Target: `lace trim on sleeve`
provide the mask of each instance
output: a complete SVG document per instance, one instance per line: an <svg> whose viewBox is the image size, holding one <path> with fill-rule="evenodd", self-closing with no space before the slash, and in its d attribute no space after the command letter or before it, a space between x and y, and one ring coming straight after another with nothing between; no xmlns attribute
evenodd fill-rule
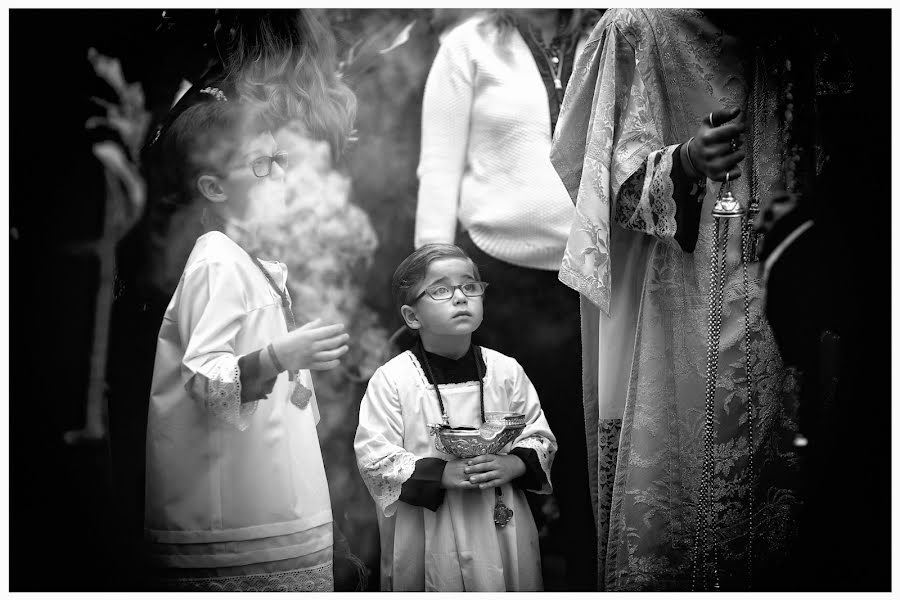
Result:
<svg viewBox="0 0 900 600"><path fill-rule="evenodd" d="M615 208L616 222L628 229L647 233L677 247L674 237L677 230L675 189L671 174L673 163L673 154L678 145L664 148L650 154L644 164L628 178L619 191Z"/></svg>
<svg viewBox="0 0 900 600"><path fill-rule="evenodd" d="M652 211L654 227L653 234L665 242L678 247L674 239L677 229L676 214L677 208L674 183L671 175L673 166L673 154L678 145L665 148L651 155L648 161L648 165L654 165L647 183L647 195Z"/></svg>
<svg viewBox="0 0 900 600"><path fill-rule="evenodd" d="M404 452L398 452L382 458L360 465L360 473L370 493L386 518L394 515L396 511L396 503L399 499L403 483L409 479L414 474L417 458L412 453Z"/></svg>
<svg viewBox="0 0 900 600"><path fill-rule="evenodd" d="M257 411L258 401L241 403L241 389L240 370L236 358L233 362L216 366L211 376L207 377L199 373L195 374L188 386L191 395L202 400L207 411L216 418L242 431L246 430L250 424L249 418Z"/></svg>
<svg viewBox="0 0 900 600"><path fill-rule="evenodd" d="M553 444L548 439L541 436L530 436L516 441L513 447L520 447L533 450L537 456L545 476L545 482L540 490L529 490L539 494L548 494L552 493L551 475L551 469L556 450Z"/></svg>

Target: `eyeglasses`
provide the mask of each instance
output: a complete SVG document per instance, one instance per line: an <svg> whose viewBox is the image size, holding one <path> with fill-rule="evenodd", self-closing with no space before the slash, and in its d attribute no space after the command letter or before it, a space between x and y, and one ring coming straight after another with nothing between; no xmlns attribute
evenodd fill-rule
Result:
<svg viewBox="0 0 900 600"><path fill-rule="evenodd" d="M266 156L260 157L252 161L250 165L255 176L260 178L269 176L271 168L273 162L277 163L282 169L286 170L289 164L287 152L281 151L272 156Z"/></svg>
<svg viewBox="0 0 900 600"><path fill-rule="evenodd" d="M431 286L422 291L414 300L414 302L422 298L426 294L434 300L439 301L445 301L451 299L455 293L456 289L460 289L466 297L479 297L484 294L488 283L479 281L471 281L460 285L452 286L442 284Z"/></svg>

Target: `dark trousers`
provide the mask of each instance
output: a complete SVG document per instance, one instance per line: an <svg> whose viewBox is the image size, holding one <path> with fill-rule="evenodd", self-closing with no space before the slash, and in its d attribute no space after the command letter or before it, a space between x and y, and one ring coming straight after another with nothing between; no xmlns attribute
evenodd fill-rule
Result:
<svg viewBox="0 0 900 600"><path fill-rule="evenodd" d="M542 407L559 446L552 469L553 492L558 505L562 537L560 550L565 559L565 588L572 591L596 590L596 532L589 494L587 456L582 393L580 311L578 293L558 281L558 272L518 267L491 257L476 247L467 234L461 233L457 244L468 253L479 269L481 278L490 284L484 300L484 321L473 337L474 342L515 358L522 366L538 393Z"/></svg>

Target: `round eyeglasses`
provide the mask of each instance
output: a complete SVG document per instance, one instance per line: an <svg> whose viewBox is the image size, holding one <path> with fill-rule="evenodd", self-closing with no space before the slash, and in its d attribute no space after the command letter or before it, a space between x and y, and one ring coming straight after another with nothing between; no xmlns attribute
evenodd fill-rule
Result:
<svg viewBox="0 0 900 600"><path fill-rule="evenodd" d="M422 291L414 300L414 302L419 300L426 294L434 300L439 301L445 301L451 299L455 292L459 288L466 297L478 297L483 295L489 283L478 281L470 281L460 285L452 286L441 284L431 286Z"/></svg>
<svg viewBox="0 0 900 600"><path fill-rule="evenodd" d="M271 156L264 156L253 160L250 164L252 170L255 176L261 178L270 175L272 163L277 163L283 170L287 170L289 162L288 159L288 153L284 151L280 151Z"/></svg>

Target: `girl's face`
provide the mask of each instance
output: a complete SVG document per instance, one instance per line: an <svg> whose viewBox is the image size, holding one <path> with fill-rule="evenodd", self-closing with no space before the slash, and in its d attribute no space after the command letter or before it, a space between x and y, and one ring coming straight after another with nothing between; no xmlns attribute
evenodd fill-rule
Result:
<svg viewBox="0 0 900 600"><path fill-rule="evenodd" d="M249 137L242 145L221 184L227 198L226 203L228 212L234 217L248 224L269 222L276 219L283 214L286 208L285 162L271 133L266 132Z"/></svg>
<svg viewBox="0 0 900 600"><path fill-rule="evenodd" d="M458 286L468 282L477 281L471 261L456 257L436 259L429 264L425 277L416 290L417 295L434 286L440 285L454 288L452 298L445 300L435 300L426 293L410 305L405 305L403 313L408 325L422 334L437 336L454 336L469 335L479 327L483 318L483 296L467 297Z"/></svg>

